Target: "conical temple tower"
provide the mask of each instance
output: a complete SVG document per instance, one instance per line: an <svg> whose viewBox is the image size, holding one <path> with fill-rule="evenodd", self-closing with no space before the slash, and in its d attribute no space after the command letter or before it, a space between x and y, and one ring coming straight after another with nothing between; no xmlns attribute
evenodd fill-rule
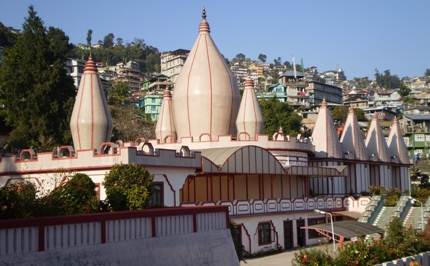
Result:
<svg viewBox="0 0 430 266"><path fill-rule="evenodd" d="M366 147L372 160L378 160L386 162L390 162L391 160L388 150L387 144L381 128L378 122L377 114L375 113L372 118L372 120L367 134L366 141Z"/></svg>
<svg viewBox="0 0 430 266"><path fill-rule="evenodd" d="M74 105L70 122L70 126L75 149L80 150L95 149L99 147L101 143L110 140L112 129L112 120L110 112L109 112L104 93L97 71L96 65L90 56L85 65L84 72L82 76Z"/></svg>
<svg viewBox="0 0 430 266"><path fill-rule="evenodd" d="M155 131L157 139L162 143L174 143L176 140L176 132L174 123L173 118L172 97L170 91L166 88L163 95L163 100L157 122Z"/></svg>
<svg viewBox="0 0 430 266"><path fill-rule="evenodd" d="M321 104L321 105L312 135L313 143L315 147L315 151L318 153L325 153L327 157L338 158L343 158L342 150L334 124L332 117L328 109L325 98Z"/></svg>
<svg viewBox="0 0 430 266"><path fill-rule="evenodd" d="M240 101L240 97L239 92L236 86L236 82L232 75L228 66L226 65L224 57L221 55L211 37L209 25L206 19L206 13L203 9L202 19L200 23L198 36L181 71L177 79L173 95L173 105L175 126L177 131L177 136L179 140L184 137L193 137L193 141L206 140L217 140L219 135L236 135L235 125L237 113Z"/></svg>
<svg viewBox="0 0 430 266"><path fill-rule="evenodd" d="M397 118L395 117L393 121L393 123L391 127L388 139L388 147L391 153L395 155L401 163L408 164L410 163L407 147L402 136L402 134Z"/></svg>
<svg viewBox="0 0 430 266"><path fill-rule="evenodd" d="M263 125L263 118L260 107L255 94L253 81L250 79L246 79L244 85L244 90L237 117L236 122L237 131L238 135L238 139L255 140L257 139L257 135L262 133Z"/></svg>
<svg viewBox="0 0 430 266"><path fill-rule="evenodd" d="M343 150L349 154L352 154L354 159L363 160L368 160L368 153L364 141L360 128L358 124L357 118L353 109L354 108L350 108L349 111L342 134L340 141L343 147Z"/></svg>

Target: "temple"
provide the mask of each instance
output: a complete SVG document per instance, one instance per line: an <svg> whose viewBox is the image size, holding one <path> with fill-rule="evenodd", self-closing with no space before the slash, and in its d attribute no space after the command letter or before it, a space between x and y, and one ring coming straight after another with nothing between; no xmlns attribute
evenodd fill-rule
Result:
<svg viewBox="0 0 430 266"><path fill-rule="evenodd" d="M74 146L60 146L51 152L37 153L30 149L24 149L17 156L2 156L0 163L0 186L23 179L33 182L44 193L67 181L70 176L78 172L88 174L97 185L99 199L105 199L103 179L114 164L143 164L154 175L153 198L158 204L168 207L205 205L209 206L220 205L229 206L230 221L239 228L243 247L250 253L279 248L288 249L317 243L322 237L302 228L324 219L323 215L313 212L316 208L332 212L346 210L345 197L368 193L371 186L382 186L386 188L397 188L404 192L409 190L409 159L397 120L393 122L387 144L376 117L372 119L366 139L360 130L354 111L350 110L340 139L334 127L333 119L325 101L321 105L315 127L311 138L286 136L281 129L272 136L262 134L264 122L251 80L245 80L244 92L241 98L234 78L211 36L205 12L200 22L197 38L172 91L165 90L159 118L156 127L156 139L141 138L130 142L117 141L111 143L112 121L95 65L90 57L87 61L76 98L70 123Z"/></svg>

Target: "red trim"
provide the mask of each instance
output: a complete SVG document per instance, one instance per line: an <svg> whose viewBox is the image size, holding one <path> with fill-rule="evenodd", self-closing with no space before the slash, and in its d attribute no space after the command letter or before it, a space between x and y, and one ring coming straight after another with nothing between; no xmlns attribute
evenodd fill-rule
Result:
<svg viewBox="0 0 430 266"><path fill-rule="evenodd" d="M213 91L212 84L211 68L209 56L208 45L206 35L204 35L205 42L206 46L206 52L208 65L209 75L209 81L210 95L209 114L210 126L209 124L210 139L212 139L212 110L213 106L212 101L212 89Z"/></svg>
<svg viewBox="0 0 430 266"><path fill-rule="evenodd" d="M95 148L94 145L94 100L93 83L93 76L91 73L90 78L90 84L91 102L91 148Z"/></svg>
<svg viewBox="0 0 430 266"><path fill-rule="evenodd" d="M106 221L101 221L101 243L106 243Z"/></svg>
<svg viewBox="0 0 430 266"><path fill-rule="evenodd" d="M40 228L44 226L70 224L83 223L107 221L111 220L130 219L145 217L149 217L153 218L163 216L187 215L201 213L209 213L224 212L228 214L228 206L196 206L194 207L159 208L141 210L139 211L126 211L102 213L80 215L66 216L43 217L39 218L17 219L6 219L0 220L0 229L31 227L38 226Z"/></svg>
<svg viewBox="0 0 430 266"><path fill-rule="evenodd" d="M45 234L44 225L39 225L38 228L38 251L44 251L45 249ZM14 225L15 226L8 227L11 228L16 227L15 224L14 223L10 225Z"/></svg>
<svg viewBox="0 0 430 266"><path fill-rule="evenodd" d="M77 118L77 124L76 126L78 138L78 149L81 149L82 145L81 146L80 133L79 127L80 121L80 115L82 103L82 100L84 92L85 87L86 77L87 75L84 74L82 77L83 78L83 82L79 103Z"/></svg>

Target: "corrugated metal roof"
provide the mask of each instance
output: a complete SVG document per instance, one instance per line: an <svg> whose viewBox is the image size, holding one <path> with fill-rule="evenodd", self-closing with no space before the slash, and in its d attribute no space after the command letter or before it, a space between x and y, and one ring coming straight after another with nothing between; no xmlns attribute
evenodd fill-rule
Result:
<svg viewBox="0 0 430 266"><path fill-rule="evenodd" d="M363 236L377 233L381 234L384 233L384 230L380 228L367 223L363 223L356 221L341 221L333 223L334 227L334 231L335 235L340 235L346 238L346 239L350 239L354 237ZM318 224L310 226L302 227L303 228L320 230L331 234L331 223L325 223L323 224Z"/></svg>
<svg viewBox="0 0 430 266"><path fill-rule="evenodd" d="M404 116L409 119L412 120L430 120L430 114L405 114Z"/></svg>
<svg viewBox="0 0 430 266"><path fill-rule="evenodd" d="M201 155L205 157L217 165L221 167L224 163L233 153L242 148L244 148L239 146L240 147L215 148L205 149L201 150Z"/></svg>

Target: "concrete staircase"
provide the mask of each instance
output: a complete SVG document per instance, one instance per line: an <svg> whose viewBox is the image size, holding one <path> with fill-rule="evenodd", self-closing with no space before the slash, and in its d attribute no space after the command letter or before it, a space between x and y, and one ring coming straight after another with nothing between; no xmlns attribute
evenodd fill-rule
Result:
<svg viewBox="0 0 430 266"><path fill-rule="evenodd" d="M385 230L387 226L391 221L394 217L398 217L404 220L407 216L411 207L411 204L408 198L408 196L401 196L396 206L394 207L389 207L385 206L383 207L373 223L372 224L381 228Z"/></svg>
<svg viewBox="0 0 430 266"><path fill-rule="evenodd" d="M406 216L404 220L404 226L407 227L411 227L414 229L419 230L423 229L421 225L422 221L421 207L414 207L412 206ZM424 223L428 223L427 222L430 217L430 197L424 204L423 209L424 219Z"/></svg>
<svg viewBox="0 0 430 266"><path fill-rule="evenodd" d="M366 223L370 223L372 224L378 215L381 210L383 206L384 202L383 198L380 196L372 196L370 201L365 210L359 218L358 221L361 222Z"/></svg>

